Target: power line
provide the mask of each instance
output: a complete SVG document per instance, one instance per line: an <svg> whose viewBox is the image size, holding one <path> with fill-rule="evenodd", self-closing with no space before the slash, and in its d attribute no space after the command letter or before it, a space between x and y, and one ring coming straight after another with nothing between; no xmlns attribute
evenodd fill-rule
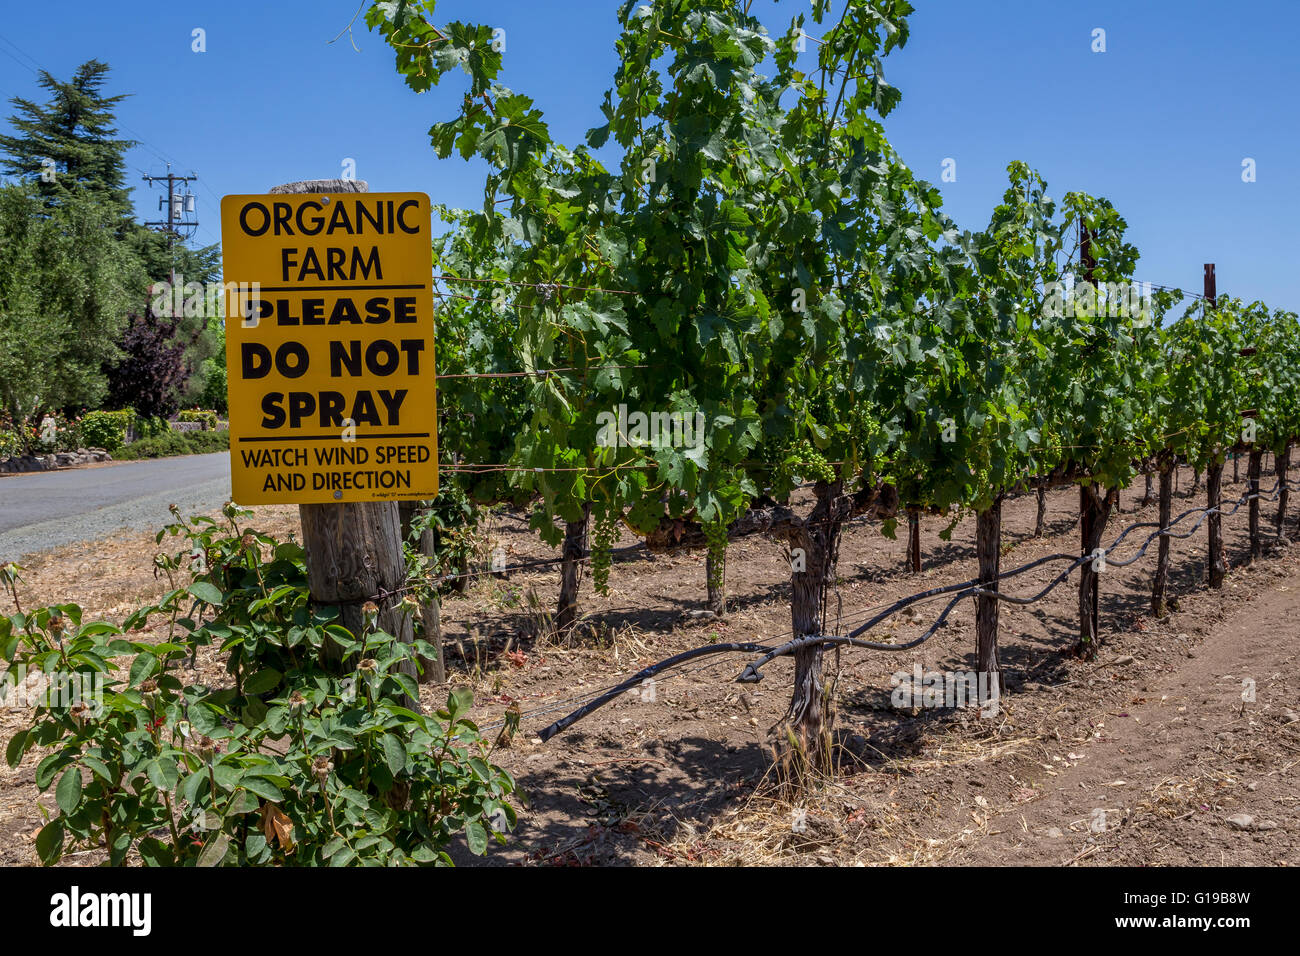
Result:
<svg viewBox="0 0 1300 956"><path fill-rule="evenodd" d="M0 40L29 62L25 64L3 47L0 47L0 53L4 53L21 66L32 71L39 78L42 73L49 74L48 70L5 35L0 33ZM172 159L162 152L135 130L121 121L120 117L114 116L114 121L120 130L131 135L136 145L143 147L155 155L170 168L173 164ZM162 179L166 177L151 177L137 166L130 164L147 179L152 178ZM197 176L191 176L190 179L197 179Z"/></svg>

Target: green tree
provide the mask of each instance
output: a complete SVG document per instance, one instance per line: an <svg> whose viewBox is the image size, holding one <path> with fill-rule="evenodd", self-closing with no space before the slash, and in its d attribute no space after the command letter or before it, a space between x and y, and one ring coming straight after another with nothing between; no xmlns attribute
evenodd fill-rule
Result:
<svg viewBox="0 0 1300 956"><path fill-rule="evenodd" d="M138 226L130 235L129 240L135 252L141 259L149 279L153 282L170 281L173 272L177 277L178 283L187 284L197 283L201 285L219 281L221 276L221 260L219 244L214 244L192 249L179 240L172 246L165 231Z"/></svg>
<svg viewBox="0 0 1300 956"><path fill-rule="evenodd" d="M196 373L190 378L183 396L184 403L214 410L223 415L228 411L228 397L224 318L219 313L207 318L204 336L211 351L209 355L201 360Z"/></svg>
<svg viewBox="0 0 1300 956"><path fill-rule="evenodd" d="M218 279L220 273L219 250L215 245L193 250L180 242L170 243L168 235L130 222L129 190L125 184L125 152L135 143L117 137L114 112L126 94L106 95L109 65L94 59L80 66L70 80L64 82L43 71L38 83L50 96L44 104L16 96L12 101L18 111L10 120L14 134L0 136L0 168L33 188L47 210L58 210L78 197L108 212L107 226L123 245L123 253L139 260L145 276L154 282L169 281L174 275L182 286L181 301L201 304L180 314L175 332L184 345L179 368L184 372L180 380L158 384L166 392L185 386L191 371L202 367L217 354L218 342L209 325L212 299L194 290ZM111 361L105 370L121 392L135 387L135 380L122 374L122 364ZM203 391L209 378L220 378L220 373L210 368L185 394L190 397ZM146 315L143 286L129 304L131 310ZM111 343L130 352L140 346L138 335L131 339ZM154 309L154 314L166 317L171 313Z"/></svg>
<svg viewBox="0 0 1300 956"><path fill-rule="evenodd" d="M9 119L16 134L0 136L0 150L7 154L0 162L4 173L35 184L47 207L62 204L74 193L83 192L124 219L130 211L129 191L125 185L125 152L135 143L117 137L114 109L126 94L107 96L103 92L110 66L93 58L80 66L69 81L62 81L41 70L38 83L51 97L44 105L18 96L10 100L19 111Z"/></svg>
<svg viewBox="0 0 1300 956"><path fill-rule="evenodd" d="M112 227L118 216L116 207L85 196L71 196L57 208L46 210L41 196L29 186L15 185L0 188L0 401L15 423L28 424L50 411L97 405L108 391L103 366L117 358L129 310L142 298L145 281L138 261L114 235Z"/></svg>

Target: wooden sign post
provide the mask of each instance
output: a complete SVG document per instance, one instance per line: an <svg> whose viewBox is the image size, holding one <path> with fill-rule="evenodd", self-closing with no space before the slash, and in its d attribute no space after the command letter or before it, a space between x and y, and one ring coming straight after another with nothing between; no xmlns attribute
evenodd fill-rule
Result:
<svg viewBox="0 0 1300 956"><path fill-rule="evenodd" d="M398 502L433 498L438 493L429 200L421 194L368 194L364 181L318 179L275 187L269 196L226 196L222 202L223 257L228 294L240 304L226 310L233 498L239 504L298 503L312 600L339 608L339 622L358 636L364 632L364 604L371 600L379 607L377 626L407 644L414 641L412 617L398 606L407 577ZM341 649L327 648L326 665L343 666ZM403 668L416 677L414 661Z"/></svg>

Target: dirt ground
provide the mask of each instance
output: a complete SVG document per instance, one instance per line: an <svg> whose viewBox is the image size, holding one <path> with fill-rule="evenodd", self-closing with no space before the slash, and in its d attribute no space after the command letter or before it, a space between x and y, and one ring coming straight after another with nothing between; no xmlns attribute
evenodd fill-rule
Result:
<svg viewBox="0 0 1300 956"><path fill-rule="evenodd" d="M787 707L793 667L785 657L767 666L760 685L734 683L748 657L710 656L656 679L653 697L637 688L544 744L536 734L586 697L669 655L718 640L780 644L790 632L788 565L778 545L758 537L733 544L728 557L729 615L721 621L697 621L705 596L704 553L640 556L614 564L608 596L593 595L584 581L585 636L564 645L537 635L535 605L549 610L558 590L558 567L475 578L467 593L444 598L442 616L451 683L473 686L481 725L493 730L511 704L523 710L522 729L492 757L515 776L528 799L509 843L482 860L457 852L459 864L588 865L963 865L1289 865L1300 861L1294 838L1300 830L1300 698L1294 679L1300 621L1300 550L1271 537L1265 558L1249 565L1245 509L1223 521L1231 574L1219 592L1205 588L1205 531L1172 544L1170 587L1178 608L1160 621L1147 612L1155 549L1129 568L1109 567L1102 577L1102 651L1093 664L1068 657L1077 625L1077 575L1035 605L1001 608L1000 648L1008 687L994 716L957 708L899 709L890 703L896 673L974 669L974 602L963 602L931 641L901 654L853 649L830 655L842 772L792 803L771 786L769 735ZM922 523L923 573L904 572L906 540L888 540L872 522L846 528L829 622L847 630L899 596L975 577L974 517L961 520L947 543L938 537L949 519L928 516ZM107 541L64 548L28 562L25 606L75 599L92 614L117 620L164 587L152 575L153 535L124 535ZM1033 539L1034 496L1017 497L1004 504L1004 571L1046 554L1078 551L1077 492L1069 488L1050 493L1047 535ZM0 864L34 864L34 836L55 801L32 784L37 754L14 769L0 766ZM508 565L554 555L515 516L502 515L491 524L487 549L505 548ZM905 641L922 633L944 606L932 601L884 622L870 639ZM258 508L255 525L281 537L298 530L295 508ZM1155 506L1139 508L1140 486L1107 527L1106 542L1134 521L1155 521ZM1003 586L1011 594L1036 593L1061 567L1048 564ZM1174 512L1204 504L1182 472ZM25 715L0 708L0 740L7 740ZM1227 467L1225 500L1243 492ZM439 702L447 687L425 687L425 703ZM199 670L218 674L218 661L200 658ZM1265 505L1265 527L1271 529L1275 505Z"/></svg>

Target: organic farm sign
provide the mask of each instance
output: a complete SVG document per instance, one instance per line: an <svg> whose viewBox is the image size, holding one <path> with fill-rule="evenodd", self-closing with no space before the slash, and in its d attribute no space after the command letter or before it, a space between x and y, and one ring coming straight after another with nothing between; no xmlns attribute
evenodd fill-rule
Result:
<svg viewBox="0 0 1300 956"><path fill-rule="evenodd" d="M433 498L437 492L436 402L431 275L430 204L427 196L415 192L226 196L221 203L221 218L227 314L227 354L233 499L240 504L361 502Z"/></svg>

